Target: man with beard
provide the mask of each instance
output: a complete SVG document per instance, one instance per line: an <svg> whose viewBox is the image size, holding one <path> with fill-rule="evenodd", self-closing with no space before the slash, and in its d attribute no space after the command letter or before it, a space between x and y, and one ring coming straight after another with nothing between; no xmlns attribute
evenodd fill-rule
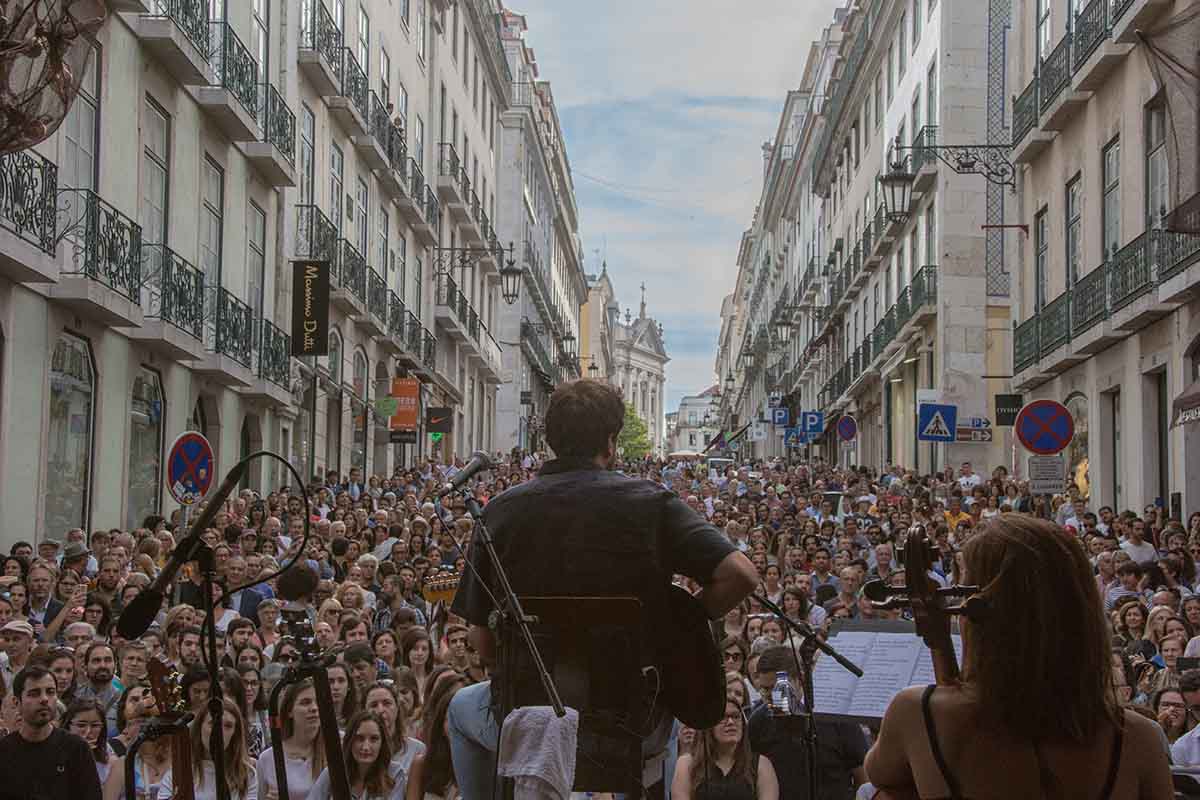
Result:
<svg viewBox="0 0 1200 800"><path fill-rule="evenodd" d="M30 665L14 678L13 691L19 705L21 722L17 730L0 740L0 764L4 764L4 779L0 786L0 800L27 800L32 797L47 800L102 800L102 791L93 755L83 739L54 726L57 709L57 683L53 675L41 665Z"/></svg>
<svg viewBox="0 0 1200 800"><path fill-rule="evenodd" d="M119 601L122 565L121 559L113 554L102 559L96 579L96 585L93 591L94 594L104 598L115 612L119 611Z"/></svg>
<svg viewBox="0 0 1200 800"><path fill-rule="evenodd" d="M80 683L75 692L75 699L94 699L104 707L109 737L117 736L118 731L116 723L117 702L121 692L114 683L116 660L112 646L105 642L95 642L88 646L84 658L86 681Z"/></svg>

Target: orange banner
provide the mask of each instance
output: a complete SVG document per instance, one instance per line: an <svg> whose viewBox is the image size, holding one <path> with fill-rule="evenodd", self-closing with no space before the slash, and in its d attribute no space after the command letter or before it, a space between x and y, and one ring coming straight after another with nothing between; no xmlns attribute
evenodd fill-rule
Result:
<svg viewBox="0 0 1200 800"><path fill-rule="evenodd" d="M395 403L389 422L389 429L394 431L401 430L416 430L419 418L418 413L420 390L420 380L413 378L393 378L390 393Z"/></svg>

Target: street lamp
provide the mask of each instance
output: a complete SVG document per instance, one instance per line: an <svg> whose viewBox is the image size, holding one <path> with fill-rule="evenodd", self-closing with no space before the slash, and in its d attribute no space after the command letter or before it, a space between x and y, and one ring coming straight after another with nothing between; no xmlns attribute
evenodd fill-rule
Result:
<svg viewBox="0 0 1200 800"><path fill-rule="evenodd" d="M502 297L508 305L514 304L519 297L520 283L523 273L521 268L517 267L512 256L513 246L510 241L509 250L509 257L504 266L500 271L502 283Z"/></svg>
<svg viewBox="0 0 1200 800"><path fill-rule="evenodd" d="M731 371L727 372L727 377L725 381L725 389L727 394L732 394L735 386L735 382Z"/></svg>
<svg viewBox="0 0 1200 800"><path fill-rule="evenodd" d="M588 369L589 378L595 379L599 372L599 368L593 359L592 362L589 366Z"/></svg>
<svg viewBox="0 0 1200 800"><path fill-rule="evenodd" d="M786 345L790 338L793 325L788 311L785 311L774 324L776 340L780 346Z"/></svg>
<svg viewBox="0 0 1200 800"><path fill-rule="evenodd" d="M879 178L886 216L890 222L901 224L909 219L909 206L915 177L910 168L910 160L899 154L900 138L896 137L892 150L888 172Z"/></svg>

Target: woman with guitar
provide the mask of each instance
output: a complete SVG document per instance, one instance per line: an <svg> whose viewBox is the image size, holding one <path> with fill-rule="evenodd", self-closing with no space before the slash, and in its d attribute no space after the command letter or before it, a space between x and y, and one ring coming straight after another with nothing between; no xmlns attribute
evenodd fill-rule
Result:
<svg viewBox="0 0 1200 800"><path fill-rule="evenodd" d="M932 650L938 685L905 689L893 699L883 719L880 734L864 765L881 798L1102 798L1173 799L1171 773L1154 723L1117 706L1113 695L1109 636L1091 566L1080 543L1049 522L1007 513L983 525L964 547L965 578L979 589L965 605L962 617L964 669L959 676L949 633L949 613L931 581L923 580L932 548L922 532L910 533L905 554L907 593L919 632Z"/></svg>

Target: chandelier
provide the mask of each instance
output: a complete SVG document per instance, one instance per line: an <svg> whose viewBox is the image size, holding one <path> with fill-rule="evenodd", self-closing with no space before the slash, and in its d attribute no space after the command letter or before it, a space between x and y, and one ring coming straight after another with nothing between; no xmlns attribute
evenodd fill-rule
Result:
<svg viewBox="0 0 1200 800"><path fill-rule="evenodd" d="M49 137L64 120L79 90L91 51L91 40L106 18L107 12L104 0L0 0L0 154L15 152L33 146Z"/></svg>

